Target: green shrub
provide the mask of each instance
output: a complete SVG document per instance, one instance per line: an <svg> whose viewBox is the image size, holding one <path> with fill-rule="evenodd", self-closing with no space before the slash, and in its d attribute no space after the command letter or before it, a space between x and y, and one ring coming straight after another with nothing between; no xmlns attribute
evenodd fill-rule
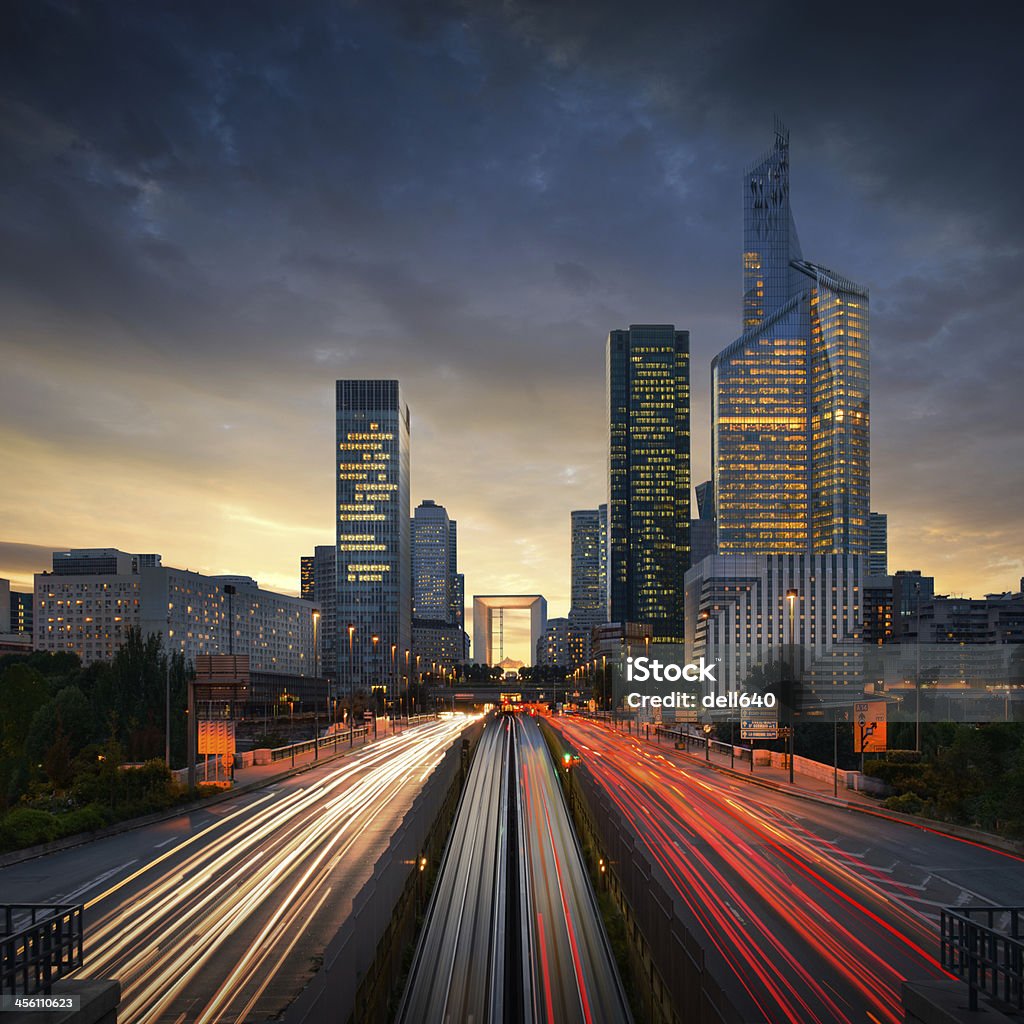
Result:
<svg viewBox="0 0 1024 1024"><path fill-rule="evenodd" d="M922 762L922 752L911 749L891 749L886 752L882 762L893 764L917 764Z"/></svg>
<svg viewBox="0 0 1024 1024"><path fill-rule="evenodd" d="M922 814L928 811L929 805L914 793L908 792L899 795L890 797L883 801L882 806L887 809L910 814Z"/></svg>
<svg viewBox="0 0 1024 1024"><path fill-rule="evenodd" d="M108 823L105 816L98 807L92 805L69 812L56 818L56 823L59 827L61 837L70 836L85 832L92 832L104 828Z"/></svg>
<svg viewBox="0 0 1024 1024"><path fill-rule="evenodd" d="M6 850L11 850L48 842L60 835L56 817L48 812L29 808L16 808L0 821L0 846Z"/></svg>

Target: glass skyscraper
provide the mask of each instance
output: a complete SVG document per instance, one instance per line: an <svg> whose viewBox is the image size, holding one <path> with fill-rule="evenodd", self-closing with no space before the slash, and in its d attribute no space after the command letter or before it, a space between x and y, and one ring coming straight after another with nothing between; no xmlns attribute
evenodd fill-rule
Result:
<svg viewBox="0 0 1024 1024"><path fill-rule="evenodd" d="M339 380L336 384L337 643L338 677L342 691L365 689L407 676L411 643L410 422L408 406L402 401L398 380Z"/></svg>
<svg viewBox="0 0 1024 1024"><path fill-rule="evenodd" d="M654 642L681 642L683 637L683 585L690 554L690 435L689 334L670 325L636 325L609 333L607 349L607 378L610 424L609 457L608 567L611 621L651 624Z"/></svg>
<svg viewBox="0 0 1024 1024"><path fill-rule="evenodd" d="M712 455L718 554L844 553L867 556L869 545L869 337L867 289L803 257L789 203L789 133L777 124L774 147L746 174L744 185L743 334L712 361Z"/></svg>
<svg viewBox="0 0 1024 1024"><path fill-rule="evenodd" d="M454 624L457 581L457 523L449 518L446 508L431 500L424 500L416 509L411 525L413 617L417 619L426 619Z"/></svg>
<svg viewBox="0 0 1024 1024"><path fill-rule="evenodd" d="M589 648L589 638L592 627L607 622L607 587L602 546L602 521L607 514L603 507L596 509L576 510L571 512L571 575L570 579L571 603L568 620L572 626L586 635Z"/></svg>

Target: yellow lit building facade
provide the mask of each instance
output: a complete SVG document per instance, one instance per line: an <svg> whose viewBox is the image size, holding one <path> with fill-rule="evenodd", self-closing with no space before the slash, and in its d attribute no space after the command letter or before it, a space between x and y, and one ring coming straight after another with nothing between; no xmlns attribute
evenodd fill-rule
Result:
<svg viewBox="0 0 1024 1024"><path fill-rule="evenodd" d="M718 554L757 555L803 553L867 555L869 548L869 310L867 289L803 258L789 204L789 134L777 125L775 146L749 171L745 179L745 214L743 335L712 360L712 451Z"/></svg>
<svg viewBox="0 0 1024 1024"><path fill-rule="evenodd" d="M384 685L399 686L413 673L411 622L410 465L410 423L408 406L402 401L398 380L340 380L336 382L336 520L337 576L336 633L339 685L343 693Z"/></svg>

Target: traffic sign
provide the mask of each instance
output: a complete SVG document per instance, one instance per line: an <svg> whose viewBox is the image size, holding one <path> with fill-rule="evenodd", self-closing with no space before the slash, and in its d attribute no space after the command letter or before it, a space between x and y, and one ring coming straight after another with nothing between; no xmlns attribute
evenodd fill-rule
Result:
<svg viewBox="0 0 1024 1024"><path fill-rule="evenodd" d="M741 719L740 739L751 740L774 740L779 738L778 720L750 719Z"/></svg>
<svg viewBox="0 0 1024 1024"><path fill-rule="evenodd" d="M854 704L854 753L883 752L887 749L886 724L886 701L872 701L870 702L859 702Z"/></svg>

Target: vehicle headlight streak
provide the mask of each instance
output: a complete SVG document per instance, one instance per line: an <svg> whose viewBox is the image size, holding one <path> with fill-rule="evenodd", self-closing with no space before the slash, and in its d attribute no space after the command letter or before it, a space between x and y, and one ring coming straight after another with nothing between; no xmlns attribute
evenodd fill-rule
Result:
<svg viewBox="0 0 1024 1024"><path fill-rule="evenodd" d="M152 1024L188 988L230 936L259 911L260 928L205 1006L189 1017L203 1024L229 1016L232 1003L244 993L248 1000L238 1019L245 1017L301 933L301 929L328 897L331 873L365 829L373 823L373 813L410 780L416 781L433 769L467 722L464 718L431 723L363 749L308 787L275 799L270 793L185 839L86 904L86 908L109 905L128 884L155 872L154 880L139 893L113 907L86 934L87 962L77 976L114 977L121 981L123 994L118 1018L125 1024ZM195 847L182 863L173 859L187 847ZM257 981L256 994L247 990Z"/></svg>

